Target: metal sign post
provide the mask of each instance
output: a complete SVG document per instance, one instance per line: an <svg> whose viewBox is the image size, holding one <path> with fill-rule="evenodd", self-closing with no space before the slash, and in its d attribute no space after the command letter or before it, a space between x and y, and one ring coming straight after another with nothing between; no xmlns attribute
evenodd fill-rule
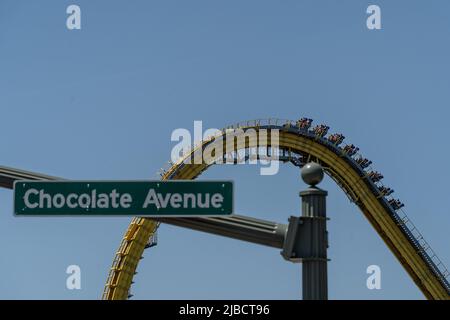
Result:
<svg viewBox="0 0 450 320"><path fill-rule="evenodd" d="M326 214L326 200L327 192L315 187L311 187L306 190L299 193L302 199L302 219L310 219L310 230L309 234L310 238L309 242L304 242L303 245L309 246L309 256L303 258L302 274L303 300L328 300L327 271L327 248L328 246L326 224L327 219Z"/></svg>
<svg viewBox="0 0 450 320"><path fill-rule="evenodd" d="M302 288L304 300L328 300L327 265L328 260L327 257L328 239L326 227L326 200L327 192L315 186L323 180L323 171L321 166L315 163L308 163L303 167L301 172L303 180L311 186L306 190L299 193L302 199L302 217L297 217L291 216L289 220L289 224L283 249L281 253L284 258L292 262L302 263Z"/></svg>

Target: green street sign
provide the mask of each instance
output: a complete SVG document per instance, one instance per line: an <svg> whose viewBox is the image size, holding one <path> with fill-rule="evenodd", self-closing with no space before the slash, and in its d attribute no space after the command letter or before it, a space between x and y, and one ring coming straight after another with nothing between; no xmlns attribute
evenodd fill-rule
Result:
<svg viewBox="0 0 450 320"><path fill-rule="evenodd" d="M181 181L176 181L16 181L14 185L14 214L20 216L136 216L159 217L218 216L229 215L233 213L233 183L229 181Z"/></svg>

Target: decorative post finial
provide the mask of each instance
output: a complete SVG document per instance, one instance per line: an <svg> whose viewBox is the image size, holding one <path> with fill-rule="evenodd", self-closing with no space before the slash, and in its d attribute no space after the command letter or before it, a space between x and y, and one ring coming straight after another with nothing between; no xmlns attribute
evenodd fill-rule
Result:
<svg viewBox="0 0 450 320"><path fill-rule="evenodd" d="M322 181L324 176L324 172L322 167L319 163L311 162L304 165L301 170L301 176L304 182L314 187Z"/></svg>

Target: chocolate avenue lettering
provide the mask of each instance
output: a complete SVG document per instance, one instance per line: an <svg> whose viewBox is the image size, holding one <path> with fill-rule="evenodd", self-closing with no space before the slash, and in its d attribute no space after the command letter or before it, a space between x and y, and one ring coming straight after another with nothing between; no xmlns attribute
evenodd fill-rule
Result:
<svg viewBox="0 0 450 320"><path fill-rule="evenodd" d="M60 193L52 195L44 191L46 190L29 189L25 194L23 198L26 207L30 209L39 208L62 208L65 206L72 209L79 208L100 208L104 209L113 208L130 208L134 198L128 193L120 194L115 188L110 194L102 193L98 193L94 188L89 194L85 193L79 194L75 193L71 193L66 196ZM153 205L157 208L167 208L169 204L173 208L221 208L224 198L220 193L215 193L211 195L210 193L182 193L169 193L163 194L156 192L152 187L148 192L144 202L141 207L146 208Z"/></svg>
<svg viewBox="0 0 450 320"><path fill-rule="evenodd" d="M119 215L142 216L178 216L227 215L232 213L233 189L232 182L226 181L163 181L108 181L104 182L94 181L54 182L18 181L15 185L15 214L20 215Z"/></svg>

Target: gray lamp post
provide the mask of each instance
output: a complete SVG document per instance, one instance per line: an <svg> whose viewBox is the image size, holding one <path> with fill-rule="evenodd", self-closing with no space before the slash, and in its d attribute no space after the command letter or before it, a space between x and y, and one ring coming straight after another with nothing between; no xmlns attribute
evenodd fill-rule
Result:
<svg viewBox="0 0 450 320"><path fill-rule="evenodd" d="M287 235L282 254L284 258L290 261L303 263L302 272L302 288L304 300L328 300L327 269L327 251L328 245L326 223L327 219L326 214L326 200L327 192L315 186L322 181L324 175L322 167L318 164L313 162L304 165L301 171L301 175L304 182L310 185L306 190L299 193L302 200L302 217L290 217Z"/></svg>

